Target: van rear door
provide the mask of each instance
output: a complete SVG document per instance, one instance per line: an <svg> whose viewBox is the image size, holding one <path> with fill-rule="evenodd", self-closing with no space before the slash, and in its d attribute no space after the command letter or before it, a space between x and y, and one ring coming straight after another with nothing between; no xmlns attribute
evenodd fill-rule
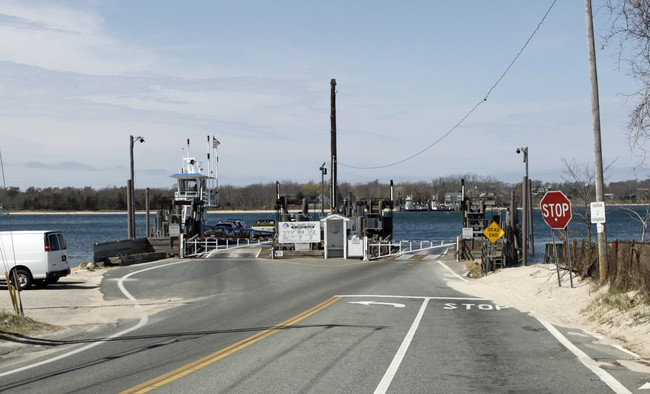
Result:
<svg viewBox="0 0 650 394"><path fill-rule="evenodd" d="M55 272L68 270L69 266L67 260L67 244L65 238L62 233L56 232L45 233L45 246L47 265L47 272Z"/></svg>

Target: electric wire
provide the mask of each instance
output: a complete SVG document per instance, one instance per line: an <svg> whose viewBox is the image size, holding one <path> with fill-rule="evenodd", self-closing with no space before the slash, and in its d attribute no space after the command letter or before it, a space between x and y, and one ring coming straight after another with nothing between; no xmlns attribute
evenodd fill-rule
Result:
<svg viewBox="0 0 650 394"><path fill-rule="evenodd" d="M450 129L444 134L429 145L417 152L405 158L388 164L375 166L365 167L349 165L338 161L337 164L352 169L366 170L386 168L400 164L412 159L420 155L439 143L453 132L482 104L487 101L493 90L498 86L515 63L539 30L556 3L558 0L553 0L553 1L536 27L519 51L494 84L489 89L483 99L481 100L475 105Z"/></svg>

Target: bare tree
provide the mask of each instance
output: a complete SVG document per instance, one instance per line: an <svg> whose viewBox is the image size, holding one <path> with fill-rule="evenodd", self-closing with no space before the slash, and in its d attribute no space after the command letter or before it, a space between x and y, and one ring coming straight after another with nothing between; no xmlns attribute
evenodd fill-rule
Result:
<svg viewBox="0 0 650 394"><path fill-rule="evenodd" d="M642 224L642 229L641 242L645 242L647 232L647 228L650 221L650 205L645 205L645 213L640 213L628 207L623 207L624 210L628 212L631 219L637 221Z"/></svg>
<svg viewBox="0 0 650 394"><path fill-rule="evenodd" d="M590 211L589 206L591 201L595 200L594 170L587 164L583 164L577 163L573 158L570 163L564 158L561 159L565 167L562 172L566 175L561 176L566 183L565 187L569 186L569 190L565 190L570 196L578 199L583 206L585 212L575 211L574 214L584 220L587 230L587 238L591 243L592 239L590 220Z"/></svg>
<svg viewBox="0 0 650 394"><path fill-rule="evenodd" d="M604 7L609 13L611 26L604 37L604 45L615 44L618 48L619 66L623 66L627 73L637 81L639 87L636 92L626 94L628 99L634 101L634 106L629 115L628 127L628 135L631 149L640 157L640 165L645 164L646 156L645 144L650 136L650 2L646 0L606 0Z"/></svg>
<svg viewBox="0 0 650 394"><path fill-rule="evenodd" d="M569 162L564 158L561 159L565 167L563 170L564 176L562 177L565 182L564 188L569 188L570 197L577 198L583 206L584 213L578 211L574 213L583 219L587 229L587 240L592 241L590 207L591 201L595 201L595 187L594 180L595 175L594 171L589 165L584 163L580 164L573 159ZM604 173L614 164L615 160L606 165L604 169Z"/></svg>

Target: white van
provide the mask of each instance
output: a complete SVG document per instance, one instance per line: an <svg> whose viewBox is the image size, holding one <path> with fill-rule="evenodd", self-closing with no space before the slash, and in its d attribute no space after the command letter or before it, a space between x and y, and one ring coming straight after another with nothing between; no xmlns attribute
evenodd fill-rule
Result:
<svg viewBox="0 0 650 394"><path fill-rule="evenodd" d="M62 233L58 231L2 231L0 235L0 265L2 271L1 280L6 282L4 272L9 272L12 279L14 269L21 290L27 289L33 284L38 287L42 288L57 281L60 277L67 276L70 272L67 256L67 243Z"/></svg>

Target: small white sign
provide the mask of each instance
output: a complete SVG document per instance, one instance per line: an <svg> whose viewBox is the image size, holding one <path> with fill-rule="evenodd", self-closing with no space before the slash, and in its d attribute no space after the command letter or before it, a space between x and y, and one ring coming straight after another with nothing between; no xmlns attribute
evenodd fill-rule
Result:
<svg viewBox="0 0 650 394"><path fill-rule="evenodd" d="M605 208L605 202L591 202L590 207L591 223L606 223Z"/></svg>
<svg viewBox="0 0 650 394"><path fill-rule="evenodd" d="M304 222L280 222L278 225L278 242L281 243L317 243L321 241L320 222L318 221L308 221Z"/></svg>
<svg viewBox="0 0 650 394"><path fill-rule="evenodd" d="M170 237L176 237L180 236L180 225L178 224L170 224L169 229L169 233Z"/></svg>
<svg viewBox="0 0 650 394"><path fill-rule="evenodd" d="M466 238L465 239L474 237L474 229L471 227L463 227L462 230L462 238Z"/></svg>

